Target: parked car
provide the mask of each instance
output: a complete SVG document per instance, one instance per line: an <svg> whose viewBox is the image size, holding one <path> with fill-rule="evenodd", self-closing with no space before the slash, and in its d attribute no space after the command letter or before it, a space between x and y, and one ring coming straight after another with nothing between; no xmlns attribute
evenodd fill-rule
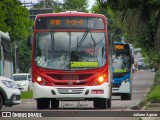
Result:
<svg viewBox="0 0 160 120"><path fill-rule="evenodd" d="M21 91L30 91L28 90L32 89L32 85L31 74L29 73L16 73L18 74L13 74L13 78L16 83L22 87L19 87Z"/></svg>
<svg viewBox="0 0 160 120"><path fill-rule="evenodd" d="M0 109L2 109L3 105L6 106L10 107L14 105L20 104L21 102L20 98L21 96L21 92L18 88L17 85L14 80L4 77L0 76Z"/></svg>
<svg viewBox="0 0 160 120"><path fill-rule="evenodd" d="M144 70L149 69L149 64L147 64L144 62L144 58L140 58L138 64L138 69L140 70Z"/></svg>

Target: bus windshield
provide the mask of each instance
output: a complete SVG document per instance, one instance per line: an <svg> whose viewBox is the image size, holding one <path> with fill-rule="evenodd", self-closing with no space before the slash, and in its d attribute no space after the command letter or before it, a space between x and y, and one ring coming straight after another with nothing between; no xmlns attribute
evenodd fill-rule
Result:
<svg viewBox="0 0 160 120"><path fill-rule="evenodd" d="M125 53L121 53L117 52L115 58L113 60L113 71L116 72L121 72L119 73L123 72L127 72L129 69L129 63L130 63L129 59L129 55Z"/></svg>
<svg viewBox="0 0 160 120"><path fill-rule="evenodd" d="M105 53L106 48L105 37L105 33L101 32L91 32L87 31L85 32L37 32L36 36L35 47L34 52L35 50L35 62L37 66L44 68L50 69L67 70L72 70L91 69L101 67L105 65L106 61L106 51Z"/></svg>

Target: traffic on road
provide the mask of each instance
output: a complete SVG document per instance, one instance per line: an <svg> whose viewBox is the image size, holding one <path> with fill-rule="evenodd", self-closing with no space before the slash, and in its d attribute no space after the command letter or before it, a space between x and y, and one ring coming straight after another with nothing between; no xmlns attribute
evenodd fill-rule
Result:
<svg viewBox="0 0 160 120"><path fill-rule="evenodd" d="M155 111L147 111L143 106L147 103L146 99L150 90L154 87L160 89L154 83L159 83L155 79L159 68L160 54L153 53L159 49L156 44L158 37L158 32L154 33L156 30L151 26L156 26L154 19L159 20L158 13L154 16L152 20L145 22L146 18L139 23L150 23L149 30L144 30L149 27L138 25L145 29L139 32L136 18L137 23L131 21L127 22L128 16L135 6L126 9L131 10L125 13L125 25L122 25L121 20L122 16L117 14L121 8L123 15L126 10L120 6L129 6L130 2L126 5L123 1L117 8L114 1L108 3L112 6L109 11L103 6L109 6L106 0L95 2L96 6L93 6L92 13L83 8L79 7L80 11L66 10L71 7L69 0L64 1L61 3L46 0L39 2L34 6L39 8L29 10L18 1L11 0L11 2L3 0L0 4L0 16L2 16L0 27L0 96L0 118L8 119L9 118L25 118L29 117L31 119L45 117L58 117L58 119L67 117L79 119L79 117L101 117L125 117L129 120L129 117L137 117L141 120L141 117L155 117L160 116L159 112ZM158 4L153 2L146 3L144 2L142 7L149 5ZM44 4L45 13L39 14L42 9L38 9ZM145 11L139 11L136 16L144 16L139 14ZM45 9L50 6L56 6L56 8ZM13 14L10 13L10 8L13 8ZM85 0L83 6L85 7L87 4ZM9 3L14 6L8 8ZM147 11L145 15L150 18ZM159 100L158 94L155 101ZM36 15L31 13L37 11ZM130 27L129 23L133 23ZM137 26L136 30L133 26ZM146 49L144 46L146 41ZM148 8L148 11L153 11ZM61 9L66 11L61 12ZM14 50L14 55L11 54ZM76 2L75 5L80 3ZM70 6L68 8L64 6ZM154 56L152 59L152 53ZM82 10L86 12L81 12Z"/></svg>

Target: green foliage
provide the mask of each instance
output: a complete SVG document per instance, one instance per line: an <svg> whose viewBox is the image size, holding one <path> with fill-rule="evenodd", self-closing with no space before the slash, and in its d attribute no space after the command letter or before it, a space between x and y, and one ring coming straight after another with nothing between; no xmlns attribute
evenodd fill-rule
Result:
<svg viewBox="0 0 160 120"><path fill-rule="evenodd" d="M158 70L155 75L155 79L153 80L155 80L155 84L159 84L160 86L160 70Z"/></svg>
<svg viewBox="0 0 160 120"><path fill-rule="evenodd" d="M156 85L152 87L150 92L148 93L147 98L148 101L152 101L157 102L155 101L160 101L160 94L159 89L160 91L160 85Z"/></svg>
<svg viewBox="0 0 160 120"><path fill-rule="evenodd" d="M159 93L160 87L160 70L158 70L155 75L155 79L154 77L155 82L150 91L147 95L147 100L152 102L156 102L160 101L160 91Z"/></svg>
<svg viewBox="0 0 160 120"><path fill-rule="evenodd" d="M24 99L33 98L33 91L25 91L27 92L22 92L21 95L21 99Z"/></svg>
<svg viewBox="0 0 160 120"><path fill-rule="evenodd" d="M56 1L53 1L52 3L53 7L52 5L53 11L53 12L57 13L62 11L63 8L62 7L63 4Z"/></svg>
<svg viewBox="0 0 160 120"><path fill-rule="evenodd" d="M112 23L111 21L112 31L115 33L114 36L118 34L115 31L119 30L122 33L117 36L123 35L125 38L125 42L129 42L133 44L137 47L141 47L143 51L143 54L149 58L155 58L150 60L150 62L157 64L159 64L160 62L160 43L159 45L160 39L159 41L160 35L160 31L159 33L160 27L160 1L158 0L118 0L120 1L114 0L109 0L104 4L100 4L99 10L102 6L104 8L109 12L111 19ZM101 0L96 0L99 1Z"/></svg>
<svg viewBox="0 0 160 120"><path fill-rule="evenodd" d="M4 11L2 7L3 7L3 3L1 1L0 3L0 30L3 31L1 30L7 31L7 26L5 22L5 17L6 11Z"/></svg>
<svg viewBox="0 0 160 120"><path fill-rule="evenodd" d="M32 24L32 23L29 19L29 13L27 9L23 6L22 5L19 1L15 0L1 0L0 3L0 30L4 32L9 32L9 33L11 37L12 44L12 48L14 48L14 46L13 42L15 41L19 44L19 48L20 66L24 66L20 68L22 69L21 70L27 66L24 65L28 65L31 61L31 50L28 50L26 44L26 40L29 34L31 34L30 32L30 28ZM14 51L13 54L14 55ZM14 58L14 56L12 57Z"/></svg>
<svg viewBox="0 0 160 120"><path fill-rule="evenodd" d="M66 0L62 3L57 1L52 1L46 0L44 5L44 1L40 1L39 3L34 6L34 8L46 8L44 7L48 8L52 8L54 13L56 13L64 11L77 11L88 12L87 7L88 7L87 0Z"/></svg>
<svg viewBox="0 0 160 120"><path fill-rule="evenodd" d="M88 7L87 0L65 0L65 3L63 5L63 10L67 11L68 10L73 10L85 12L88 12L87 7Z"/></svg>
<svg viewBox="0 0 160 120"><path fill-rule="evenodd" d="M17 41L24 39L28 36L29 32L29 31L31 24L30 20L28 19L29 15L29 14L28 10L24 7L23 7L19 1L13 0L1 0L0 3L0 11L3 11L1 12L0 12L0 16L2 16L2 18L0 18L1 24L0 26L1 31L8 32L10 33L11 39L12 41L19 40Z"/></svg>
<svg viewBox="0 0 160 120"><path fill-rule="evenodd" d="M31 51L32 53L31 48L28 48L26 42L27 44L26 40L24 40L20 42L18 46L19 46L19 52L18 50L19 56L19 66L20 72L28 72L29 69L31 65Z"/></svg>

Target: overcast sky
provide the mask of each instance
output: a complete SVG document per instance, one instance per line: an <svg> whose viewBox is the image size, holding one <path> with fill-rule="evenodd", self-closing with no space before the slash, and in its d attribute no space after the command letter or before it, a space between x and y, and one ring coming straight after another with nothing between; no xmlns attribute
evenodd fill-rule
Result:
<svg viewBox="0 0 160 120"><path fill-rule="evenodd" d="M89 6L88 10L89 9L90 9L95 2L97 0L88 0ZM19 0L22 2L28 2L37 3L38 1L42 1L40 0ZM59 0L60 2L64 0Z"/></svg>

